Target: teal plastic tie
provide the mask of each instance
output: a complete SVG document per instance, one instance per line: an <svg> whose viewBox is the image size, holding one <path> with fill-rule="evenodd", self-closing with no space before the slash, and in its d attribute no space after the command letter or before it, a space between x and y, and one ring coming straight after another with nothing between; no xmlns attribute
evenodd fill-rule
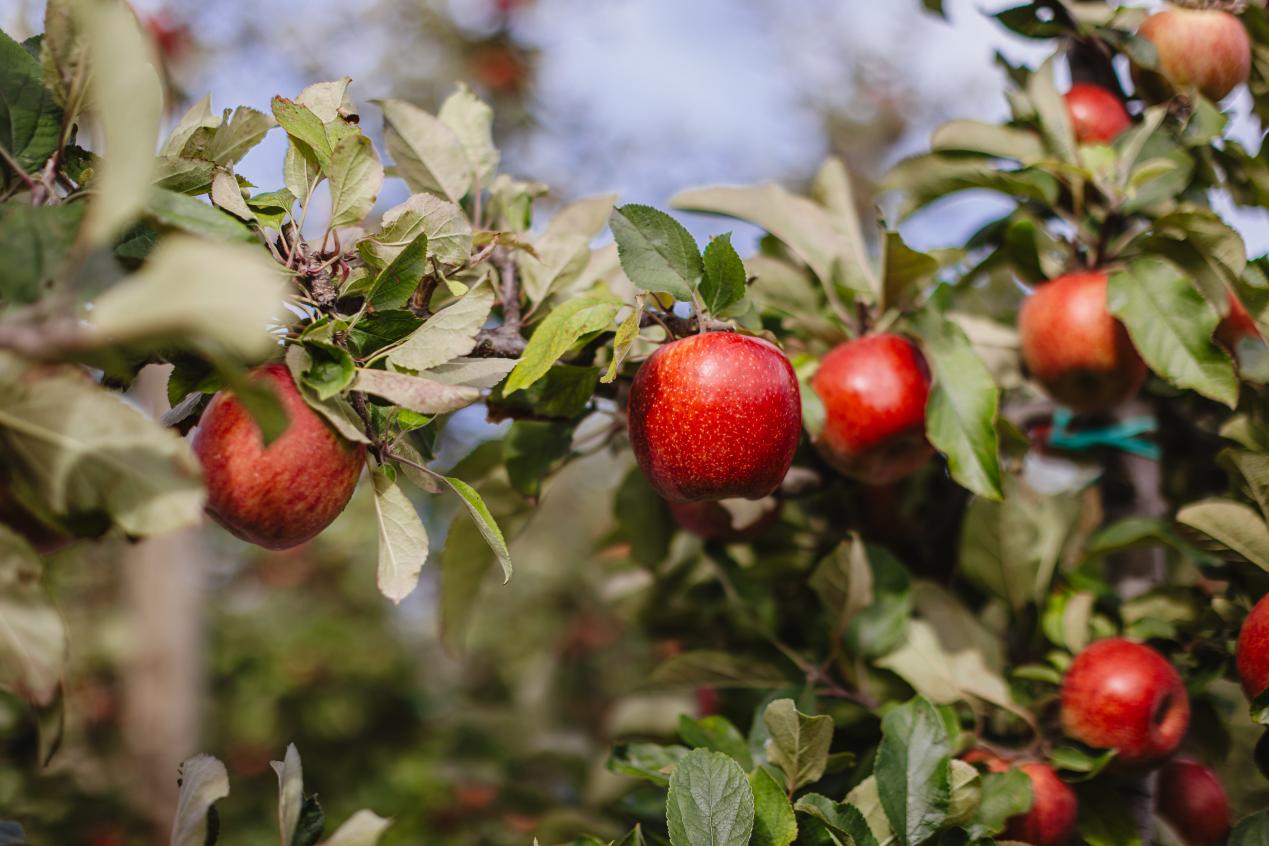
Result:
<svg viewBox="0 0 1269 846"><path fill-rule="evenodd" d="M1075 452L1085 451L1099 447L1107 447L1154 460L1161 459L1161 451L1157 443L1144 437L1157 432L1157 421L1151 416L1132 418L1110 426L1073 431L1069 428L1074 415L1068 410L1059 408L1054 414L1052 429L1049 436L1049 444L1055 448Z"/></svg>

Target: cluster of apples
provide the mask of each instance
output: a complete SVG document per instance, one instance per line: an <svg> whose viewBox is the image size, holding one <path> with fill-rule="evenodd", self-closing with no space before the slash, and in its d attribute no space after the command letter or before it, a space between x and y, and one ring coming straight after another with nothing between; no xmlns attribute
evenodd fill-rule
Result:
<svg viewBox="0 0 1269 846"><path fill-rule="evenodd" d="M1106 308L1108 275L1102 270L1064 275L1040 286L1025 302L1018 319L1023 358L1031 375L1054 399L1078 412L1106 410L1135 395L1147 377L1147 370L1124 328ZM1175 91L1194 89L1216 102L1248 80L1251 58L1250 42L1245 27L1230 13L1218 10L1169 7L1148 17L1138 32L1157 48L1158 72L1135 74L1139 91L1155 100ZM1076 139L1079 144L1109 144L1133 124L1119 97L1099 86L1079 82L1064 96ZM1216 330L1215 338L1232 351L1243 337L1260 335L1242 303L1231 290L1226 315Z"/></svg>

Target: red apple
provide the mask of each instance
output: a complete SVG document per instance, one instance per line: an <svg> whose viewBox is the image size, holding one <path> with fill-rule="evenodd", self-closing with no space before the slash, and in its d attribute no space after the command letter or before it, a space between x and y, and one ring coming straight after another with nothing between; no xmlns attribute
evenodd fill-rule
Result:
<svg viewBox="0 0 1269 846"><path fill-rule="evenodd" d="M1098 143L1109 144L1131 125L1131 120L1123 104L1115 94L1100 86L1084 83L1072 85L1064 97L1077 142L1081 144Z"/></svg>
<svg viewBox="0 0 1269 846"><path fill-rule="evenodd" d="M1227 795L1216 773L1204 765L1190 759L1175 759L1161 769L1156 791L1156 807L1160 816L1171 824L1182 837L1188 846L1219 846L1224 843L1230 829L1230 809Z"/></svg>
<svg viewBox="0 0 1269 846"><path fill-rule="evenodd" d="M686 531L707 541L723 543L748 543L760 537L779 519L780 505L774 500L766 500L756 504L746 500L741 500L747 508L737 508L735 513L722 503L715 501L685 502L670 502L669 506L675 521Z"/></svg>
<svg viewBox="0 0 1269 846"><path fill-rule="evenodd" d="M1039 286L1025 301L1018 317L1022 357L1031 374L1054 400L1079 412L1103 410L1114 406L1136 394L1147 377L1147 368L1136 351L1125 328L1107 309L1108 276L1101 271L1066 275Z"/></svg>
<svg viewBox="0 0 1269 846"><path fill-rule="evenodd" d="M1216 340L1230 350L1236 349L1240 340L1245 337L1262 337L1258 327L1239 298L1231 291L1228 294L1228 312L1216 328L1214 335Z"/></svg>
<svg viewBox="0 0 1269 846"><path fill-rule="evenodd" d="M1257 602L1244 621L1238 637L1236 652L1236 667L1245 693L1250 700L1255 700L1269 685L1269 594Z"/></svg>
<svg viewBox="0 0 1269 846"><path fill-rule="evenodd" d="M251 377L271 382L290 418L287 430L266 448L259 429L243 405L229 392L218 392L204 412L192 446L202 465L208 496L207 511L235 536L269 549L286 549L307 541L325 529L344 509L356 486L364 461L364 446L349 443L330 428L303 400L286 366L273 364L257 369Z"/></svg>
<svg viewBox="0 0 1269 846"><path fill-rule="evenodd" d="M1091 644L1077 656L1066 673L1061 690L1061 715L1063 727L1067 735L1091 746L1116 750L1118 762L1130 766L1157 762L1171 754L1181 742L1189 723L1190 707L1187 693L1179 673L1161 654L1146 646L1120 638L1111 638Z"/></svg>
<svg viewBox="0 0 1269 846"><path fill-rule="evenodd" d="M824 359L810 384L824 406L827 421L815 444L827 462L841 473L873 485L884 485L908 476L925 464L934 453L925 437L925 411L931 383L929 367L917 346L902 336L877 333L836 346Z"/></svg>
<svg viewBox="0 0 1269 846"><path fill-rule="evenodd" d="M671 503L734 498L758 499L770 495L779 485L790 467L800 437L801 411L798 382L791 364L776 346L760 339L729 332L713 332L692 336L661 346L640 368L633 383L628 406L630 439L637 461L653 488Z"/></svg>
<svg viewBox="0 0 1269 846"><path fill-rule="evenodd" d="M1029 811L1008 821L1004 839L1023 842L1037 846L1060 846L1069 842L1075 831L1078 813L1078 799L1073 789L1060 779L1052 767L1039 761L1021 764L1018 769L1027 774L1031 781L1033 802Z"/></svg>
<svg viewBox="0 0 1269 846"><path fill-rule="evenodd" d="M1139 87L1159 89L1152 77L1160 76L1175 89L1183 90L1195 88L1210 100L1219 101L1234 89L1248 80L1251 66L1251 43L1246 29L1234 15L1218 10L1204 10L1169 7L1148 17L1139 30L1139 35L1154 44L1158 55L1157 74L1139 74Z"/></svg>

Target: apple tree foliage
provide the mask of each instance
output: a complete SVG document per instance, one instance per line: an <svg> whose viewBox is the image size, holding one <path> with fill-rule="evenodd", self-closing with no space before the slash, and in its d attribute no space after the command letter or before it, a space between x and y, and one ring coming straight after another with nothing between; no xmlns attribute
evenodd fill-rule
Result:
<svg viewBox="0 0 1269 846"><path fill-rule="evenodd" d="M1269 209L1269 160L1229 138L1221 106L1191 94L1141 105L1133 127L1112 144L1078 145L1058 87L1059 70L1119 87L1115 61L1150 70L1158 57L1135 32L1145 12L1098 3L1033 2L997 13L1001 25L1056 48L1038 69L1001 63L1011 117L1001 125L956 120L935 131L929 152L899 162L879 186L890 216L862 215L845 166L829 159L801 193L776 184L685 189L670 206L753 224L766 234L748 257L724 234L701 246L670 213L600 195L539 214L546 186L501 172L490 108L461 86L433 114L405 101L379 100L383 150L366 134L347 79L315 84L260 111L198 103L161 139L162 88L134 19L121 3L50 2L44 34L21 44L0 34L0 450L5 498L57 536L145 538L200 523L205 495L185 435L216 390L234 390L270 441L288 425L277 396L245 376L258 363L284 359L308 404L346 439L366 444L379 528L378 588L396 602L413 591L430 551L418 504L433 496L458 496L471 519L452 525L440 560L443 640L457 650L483 581L513 575L508 545L559 468L595 450L627 450L623 415L631 378L658 343L699 331L743 331L778 342L799 372L807 440L780 492L781 521L752 544L703 543L680 532L636 469L618 484L612 535L644 585L637 619L648 635L683 645L646 680L651 688L724 690L722 713L682 718L674 742L622 739L607 768L633 780L623 844L988 844L1034 801L1022 772L982 772L957 756L981 744L1007 758L1047 759L1080 793L1079 835L1089 844L1137 844L1157 836L1147 789L1113 767L1112 754L1061 737L1055 694L1073 654L1113 633L1152 643L1184 674L1194 710L1187 753L1250 770L1252 723L1269 724L1269 708L1248 709L1232 681L1232 645L1247 610L1269 585L1269 350L1253 332L1229 350L1212 339L1235 291L1262 335L1269 335L1269 258L1248 257L1242 238L1211 206L1214 195L1245 207ZM808 383L822 354L848 338L885 329L913 337L933 369L925 432L941 457L905 484L872 492L833 474L809 447L825 417ZM1152 420L1048 422L1054 411L1020 367L1015 319L1026 286L1086 267L1110 272L1108 302L1153 374L1139 405ZM29 700L55 739L67 635L41 587L42 561L25 537L0 530L0 682ZM903 240L899 221L966 190L1007 198L1009 210L965 242L922 253ZM229 792L224 765L206 756L186 762L174 844L212 842L214 803ZM299 757L292 747L278 769L283 843L316 844L323 833L320 807L304 794ZM456 411L475 404L509 428L447 472L433 468ZM1165 511L1124 512L1124 454L1157 450ZM1269 117L1269 14L1256 3L1238 5L1254 44L1251 97L1256 118ZM285 164L273 183L253 186L234 171L269 132L286 135ZM168 364L167 412L157 420L123 397L145 366ZM1166 561L1166 577L1125 591L1119 565L1142 551ZM331 834L328 844L374 844L387 822L365 811ZM1238 802L1234 843L1263 842L1269 818ZM372 213L387 180L403 182L408 198L380 214Z"/></svg>

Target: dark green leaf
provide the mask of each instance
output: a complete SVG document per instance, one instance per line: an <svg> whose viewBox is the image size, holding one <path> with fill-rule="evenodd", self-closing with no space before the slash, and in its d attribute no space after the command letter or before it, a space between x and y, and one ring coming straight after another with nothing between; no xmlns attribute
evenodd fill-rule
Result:
<svg viewBox="0 0 1269 846"><path fill-rule="evenodd" d="M302 374L301 379L306 386L312 389L319 399L326 400L342 392L352 384L357 372L356 366L350 354L345 350L333 344L322 341L305 339L304 344L312 363Z"/></svg>
<svg viewBox="0 0 1269 846"><path fill-rule="evenodd" d="M680 300L691 301L704 273L700 252L693 238L683 226L667 214L649 206L632 204L614 209L609 222L618 247L619 258L623 269L636 287L647 291L668 293Z"/></svg>
<svg viewBox="0 0 1269 846"><path fill-rule="evenodd" d="M690 753L679 762L670 778L667 800L667 822L672 846L747 846L754 825L755 811L754 794L744 773L734 760L720 753L699 749Z"/></svg>
<svg viewBox="0 0 1269 846"><path fill-rule="evenodd" d="M324 124L318 116L304 106L281 97L274 97L271 104L274 117L291 138L304 144L306 149L312 152L323 171L329 167L331 162L332 149Z"/></svg>
<svg viewBox="0 0 1269 846"><path fill-rule="evenodd" d="M618 488L615 497L614 508L617 521L625 538L631 545L631 554L636 561L651 568L665 560L676 528L665 502L651 487L642 472L636 467L629 471Z"/></svg>
<svg viewBox="0 0 1269 846"><path fill-rule="evenodd" d="M1125 813L1124 799L1118 790L1086 790L1080 797L1077 831L1089 846L1141 846L1142 840L1135 823L1133 814Z"/></svg>
<svg viewBox="0 0 1269 846"><path fill-rule="evenodd" d="M916 698L886 713L882 723L883 738L877 753L875 772L882 804L888 819L901 842L907 846L915 846L933 835L947 818L951 792L949 776L951 750L946 728L936 708L923 698Z"/></svg>
<svg viewBox="0 0 1269 846"><path fill-rule="evenodd" d="M798 836L797 820L788 796L785 791L768 769L761 767L749 773L748 780L754 795L755 809L754 825L750 841L751 846L789 846Z"/></svg>
<svg viewBox="0 0 1269 846"><path fill-rule="evenodd" d="M792 699L778 699L767 706L763 718L770 736L767 746L768 759L783 770L792 789L813 783L823 777L833 733L833 719L827 715L809 716L798 711Z"/></svg>
<svg viewBox="0 0 1269 846"><path fill-rule="evenodd" d="M496 387L489 398L491 418L496 419L502 415L514 417L527 416L565 420L573 420L588 410L598 379L598 368L569 365L554 365L544 376L530 387L507 396L501 387Z"/></svg>
<svg viewBox="0 0 1269 846"><path fill-rule="evenodd" d="M348 333L349 346L355 355L362 358L367 357L387 345L403 339L416 330L423 322L421 318L406 310L383 310L364 316Z"/></svg>
<svg viewBox="0 0 1269 846"><path fill-rule="evenodd" d="M84 215L86 204L79 202L50 206L34 207L19 199L0 204L0 263L5 269L0 275L0 301L19 305L33 303L41 297L50 284L56 281L64 266Z"/></svg>
<svg viewBox="0 0 1269 846"><path fill-rule="evenodd" d="M572 439L572 428L555 422L546 422L521 420L514 423L503 441L504 458L509 479L513 487L525 496L536 497L540 494L542 480L556 463L569 453Z"/></svg>
<svg viewBox="0 0 1269 846"><path fill-rule="evenodd" d="M930 283L939 269L939 262L933 256L910 249L897 231L887 231L885 235L883 261L883 306L889 308L902 308L908 305L921 293L921 289Z"/></svg>
<svg viewBox="0 0 1269 846"><path fill-rule="evenodd" d="M675 745L666 746L650 743L616 744L607 762L607 768L612 772L649 781L663 787L669 784L670 774L676 766L690 751L686 747Z"/></svg>
<svg viewBox="0 0 1269 846"><path fill-rule="evenodd" d="M156 187L151 192L145 204L145 213L163 225L215 240L222 241L240 240L247 241L255 239L251 229L235 217L201 200L165 189Z"/></svg>
<svg viewBox="0 0 1269 846"><path fill-rule="evenodd" d="M982 779L982 798L972 821L967 828L971 838L975 839L994 836L1004 831L1009 818L1026 813L1031 808L1033 801L1031 781L1027 774L1020 770L1011 770L1004 773L986 773Z"/></svg>
<svg viewBox="0 0 1269 846"><path fill-rule="evenodd" d="M1228 846L1269 846L1269 811L1262 811L1245 818L1235 827L1228 840Z"/></svg>
<svg viewBox="0 0 1269 846"><path fill-rule="evenodd" d="M800 797L795 806L797 811L814 817L830 828L845 845L852 846L877 846L877 840L860 810L853 805L834 801L819 794L812 793Z"/></svg>
<svg viewBox="0 0 1269 846"><path fill-rule="evenodd" d="M63 115L61 109L43 83L43 72L39 62L7 34L0 32L0 145L11 159L28 174L32 174L45 164L56 148ZM5 174L6 183L14 176L7 161L0 160L0 173Z"/></svg>
<svg viewBox="0 0 1269 846"><path fill-rule="evenodd" d="M759 689L780 687L788 683L789 679L780 669L757 659L741 657L730 653L702 650L682 653L669 659L658 666L652 673L649 681L655 687L667 689L693 689L698 687L743 688Z"/></svg>
<svg viewBox="0 0 1269 846"><path fill-rule="evenodd" d="M1115 754L1113 750L1093 750L1072 745L1063 745L1054 749L1050 755L1050 762L1055 769L1061 770L1068 774L1069 780L1081 781L1093 778L1103 770L1111 761Z"/></svg>
<svg viewBox="0 0 1269 846"><path fill-rule="evenodd" d="M918 315L916 322L926 356L934 373L935 381L928 400L926 413L927 435L932 445L946 456L951 474L964 487L988 499L1001 499L1003 495L999 462L997 422L999 391L990 373L977 355L964 331L947 317L926 309Z"/></svg>
<svg viewBox="0 0 1269 846"><path fill-rule="evenodd" d="M891 651L901 641L913 604L910 579L905 567L884 547L868 545L866 549L868 562L872 572L873 603L855 616L846 630L846 645L852 654L868 658L879 657Z"/></svg>
<svg viewBox="0 0 1269 846"><path fill-rule="evenodd" d="M376 277L366 296L369 303L376 311L398 309L405 307L427 270L427 234L421 231Z"/></svg>
<svg viewBox="0 0 1269 846"><path fill-rule="evenodd" d="M306 796L303 801L296 827L292 840L292 846L315 846L321 838L325 824L324 812L315 796Z"/></svg>
<svg viewBox="0 0 1269 846"><path fill-rule="evenodd" d="M730 232L712 239L704 252L703 261L703 277L700 284L700 295L706 309L713 315L721 315L731 306L744 298L747 279L744 264L732 245Z"/></svg>
<svg viewBox="0 0 1269 846"><path fill-rule="evenodd" d="M555 308L535 330L516 366L508 377L503 389L507 395L529 387L548 372L553 364L584 336L610 328L620 307L618 301L596 296L584 296L568 300Z"/></svg>

